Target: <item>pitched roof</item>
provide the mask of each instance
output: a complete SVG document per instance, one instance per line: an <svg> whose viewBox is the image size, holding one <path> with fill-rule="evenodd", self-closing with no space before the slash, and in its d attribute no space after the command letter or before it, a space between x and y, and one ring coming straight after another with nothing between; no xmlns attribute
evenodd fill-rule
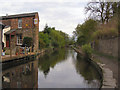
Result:
<svg viewBox="0 0 120 90"><path fill-rule="evenodd" d="M13 29L8 31L5 33L7 35L15 31L17 29Z"/></svg>
<svg viewBox="0 0 120 90"><path fill-rule="evenodd" d="M32 13L28 13L20 14L12 15L4 16L0 16L0 20L8 19L15 18L25 17L36 16L34 15L39 13L38 12L34 12Z"/></svg>

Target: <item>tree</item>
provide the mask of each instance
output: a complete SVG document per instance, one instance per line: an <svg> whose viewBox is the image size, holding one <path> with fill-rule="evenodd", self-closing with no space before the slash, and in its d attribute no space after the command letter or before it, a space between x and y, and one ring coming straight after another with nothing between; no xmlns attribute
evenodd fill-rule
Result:
<svg viewBox="0 0 120 90"><path fill-rule="evenodd" d="M90 16L94 17L93 16L95 17L93 18L100 18L102 23L104 23L104 11L105 3L103 2L90 2L90 4L89 2L85 8L87 14L90 10Z"/></svg>
<svg viewBox="0 0 120 90"><path fill-rule="evenodd" d="M76 31L75 31L77 34L77 43L80 45L82 45L90 42L91 40L91 36L94 31L96 31L97 23L95 20L91 19L87 20L81 25L79 23L76 28Z"/></svg>
<svg viewBox="0 0 120 90"><path fill-rule="evenodd" d="M39 49L45 48L45 46L46 46L44 41L41 39L39 41Z"/></svg>
<svg viewBox="0 0 120 90"><path fill-rule="evenodd" d="M47 33L39 32L39 45L40 43L39 48L44 48L47 47L45 48L49 47L50 43L51 42Z"/></svg>
<svg viewBox="0 0 120 90"><path fill-rule="evenodd" d="M51 36L52 45L56 45L53 47L57 47L55 46L59 47L63 47L65 44L65 40L63 36L61 35L60 31L52 30L51 29L50 38Z"/></svg>
<svg viewBox="0 0 120 90"><path fill-rule="evenodd" d="M47 24L46 24L43 32L49 34L51 29L50 26L49 28Z"/></svg>
<svg viewBox="0 0 120 90"><path fill-rule="evenodd" d="M106 0L100 0L97 2L89 2L85 8L86 13L90 12L90 17L94 18L96 21L96 19L100 21L102 22L100 23L103 23L104 25L104 23L109 21L115 14L116 12L117 14L117 10L119 6L119 5L118 1L117 3L115 2L106 2Z"/></svg>
<svg viewBox="0 0 120 90"><path fill-rule="evenodd" d="M61 31L55 30L55 27L49 27L46 23L45 29L44 27L44 31L40 32L39 33L39 46L40 50L42 48L48 48L53 47L57 48L60 47L64 47L67 43L68 45L69 39L69 38L68 34L65 33Z"/></svg>

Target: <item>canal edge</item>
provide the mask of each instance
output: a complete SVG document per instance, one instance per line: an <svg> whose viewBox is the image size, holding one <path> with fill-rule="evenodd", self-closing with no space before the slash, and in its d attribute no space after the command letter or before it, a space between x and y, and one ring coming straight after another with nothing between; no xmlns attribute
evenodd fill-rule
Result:
<svg viewBox="0 0 120 90"><path fill-rule="evenodd" d="M113 73L111 69L110 71L110 69L105 67L105 64L103 64L99 62L95 61L95 58L91 58L91 60L97 64L98 66L99 64L99 66L102 70L103 75L102 88L101 86L102 90L104 88L117 88L116 81L117 80L113 78Z"/></svg>
<svg viewBox="0 0 120 90"><path fill-rule="evenodd" d="M100 84L101 84L99 88L101 89L103 85L103 70L99 65L98 63L93 60L94 59L89 58L88 61L88 62L92 62L91 63L97 70L100 75L101 81L100 79ZM73 49L78 53L84 56L84 53L83 52L79 50L74 47L70 47Z"/></svg>
<svg viewBox="0 0 120 90"><path fill-rule="evenodd" d="M93 63L91 64L95 64L94 65L98 70L98 71L102 78L101 83L101 88L100 86L101 89L108 88L117 88L116 81L117 80L113 78L113 73L110 69L105 67L105 64L100 63L94 60L96 59L92 57L91 56L90 61ZM71 48L73 49L80 54L84 54L82 53L74 47Z"/></svg>

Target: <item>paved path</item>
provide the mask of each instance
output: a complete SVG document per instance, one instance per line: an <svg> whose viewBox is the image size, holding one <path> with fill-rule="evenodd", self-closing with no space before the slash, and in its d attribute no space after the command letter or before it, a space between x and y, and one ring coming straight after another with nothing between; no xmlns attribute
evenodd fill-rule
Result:
<svg viewBox="0 0 120 90"><path fill-rule="evenodd" d="M113 85L110 87L115 86L113 82L116 82L117 86L115 87L118 87L118 60L116 59L110 59L103 56L93 55L94 58L96 58L101 62L104 69L104 73L105 81L103 81L103 85L105 83L106 84L105 82L107 81L107 83L106 88L110 85L108 84ZM115 79L110 79L113 77ZM109 78L108 79L108 77L109 77ZM107 79L107 80L106 81L106 79Z"/></svg>

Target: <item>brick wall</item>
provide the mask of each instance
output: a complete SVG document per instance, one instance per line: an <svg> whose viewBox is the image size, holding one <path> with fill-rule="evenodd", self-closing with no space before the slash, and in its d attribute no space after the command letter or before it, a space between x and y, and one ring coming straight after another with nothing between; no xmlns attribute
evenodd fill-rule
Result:
<svg viewBox="0 0 120 90"><path fill-rule="evenodd" d="M21 18L22 20L22 27L23 29L30 28L34 28L34 17L23 17ZM18 29L18 19L20 18L16 18L12 19L2 20L2 24L3 22L6 26L7 25L11 26L11 29Z"/></svg>
<svg viewBox="0 0 120 90"><path fill-rule="evenodd" d="M37 51L38 49L38 40L39 26L39 17L37 13L36 14L35 16L24 17L20 18L22 19L22 28L18 28L18 20L19 18L8 19L6 20L2 20L2 24L3 22L6 26L7 25L11 26L11 29L16 29L16 35L18 34L22 34L22 38L27 37L32 37L34 42L34 51ZM13 40L14 40L13 43L14 41L13 46L15 45L17 40L16 36L15 36ZM34 19L37 19L37 24L34 24Z"/></svg>
<svg viewBox="0 0 120 90"><path fill-rule="evenodd" d="M25 17L27 18L22 18L22 27L23 29L28 28L34 28L34 17Z"/></svg>
<svg viewBox="0 0 120 90"><path fill-rule="evenodd" d="M39 17L37 13L35 16L35 20L36 18L38 23L36 25L35 23L35 27L34 31L35 29L34 33L35 31L34 38L34 45L35 49L34 47L35 51L38 51L39 47L38 48L39 42L38 36L39 32Z"/></svg>
<svg viewBox="0 0 120 90"><path fill-rule="evenodd" d="M4 23L3 24L11 26L11 19L6 19L8 20L0 20L0 22Z"/></svg>
<svg viewBox="0 0 120 90"><path fill-rule="evenodd" d="M18 27L18 19L17 18L15 19L11 19L11 29L17 29Z"/></svg>

